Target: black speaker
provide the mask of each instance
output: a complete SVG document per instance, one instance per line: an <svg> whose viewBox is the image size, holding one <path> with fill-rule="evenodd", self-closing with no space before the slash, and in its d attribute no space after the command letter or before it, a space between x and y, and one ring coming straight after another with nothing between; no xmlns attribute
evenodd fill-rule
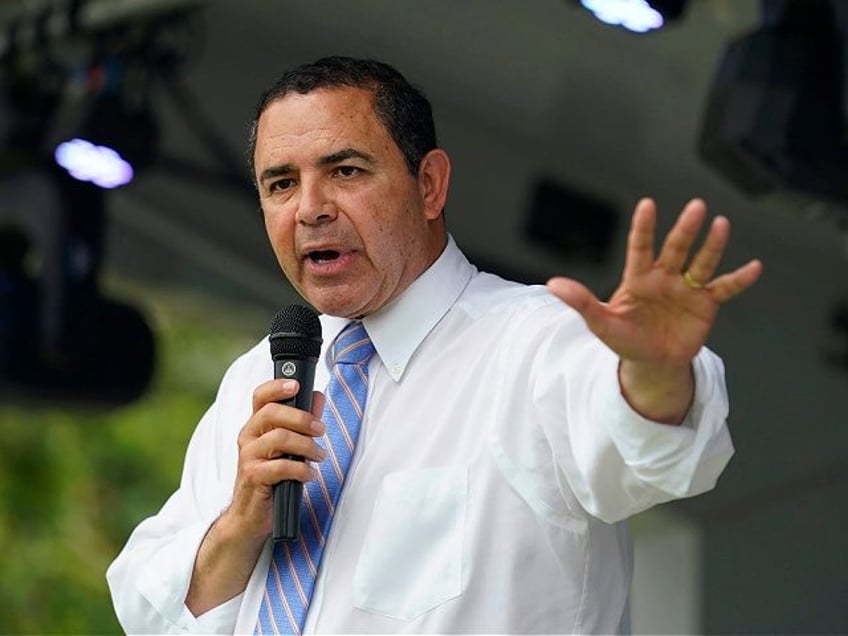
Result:
<svg viewBox="0 0 848 636"><path fill-rule="evenodd" d="M698 151L703 160L744 191L752 195L759 195L783 188L848 203L848 145L846 141L843 99L843 43L831 5L823 0L802 0L782 3L780 13L774 21L732 42L720 61L708 99L698 142Z"/></svg>
<svg viewBox="0 0 848 636"><path fill-rule="evenodd" d="M531 242L548 249L565 258L600 263L607 258L618 225L618 216L614 206L598 197L572 188L547 177L543 177L536 181L533 187L529 212L526 218L525 231L527 237Z"/></svg>

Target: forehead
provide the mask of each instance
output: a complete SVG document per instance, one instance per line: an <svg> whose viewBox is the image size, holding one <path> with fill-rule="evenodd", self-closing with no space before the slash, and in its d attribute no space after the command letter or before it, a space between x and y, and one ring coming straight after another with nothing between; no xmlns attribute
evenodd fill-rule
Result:
<svg viewBox="0 0 848 636"><path fill-rule="evenodd" d="M260 116L257 129L256 161L271 159L270 155L308 149L320 153L330 153L342 148L359 148L372 152L398 150L389 134L374 112L372 92L364 89L345 87L329 89L319 89L306 94L292 93L271 103Z"/></svg>

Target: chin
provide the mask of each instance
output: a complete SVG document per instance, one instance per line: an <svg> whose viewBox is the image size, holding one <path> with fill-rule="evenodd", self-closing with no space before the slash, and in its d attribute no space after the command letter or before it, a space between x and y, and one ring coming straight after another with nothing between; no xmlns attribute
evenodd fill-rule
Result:
<svg viewBox="0 0 848 636"><path fill-rule="evenodd" d="M382 288L374 285L356 285L340 283L335 285L314 285L298 290L305 299L320 313L352 320L362 318L367 315L373 314L387 303Z"/></svg>
<svg viewBox="0 0 848 636"><path fill-rule="evenodd" d="M359 317L361 313L359 306L351 302L341 302L337 295L329 294L316 294L318 295L306 296L306 299L318 312L332 316L353 319Z"/></svg>

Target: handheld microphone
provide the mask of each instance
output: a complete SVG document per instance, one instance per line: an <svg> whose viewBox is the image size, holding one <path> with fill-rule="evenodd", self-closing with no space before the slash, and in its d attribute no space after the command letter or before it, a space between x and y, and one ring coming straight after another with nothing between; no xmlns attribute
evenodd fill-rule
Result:
<svg viewBox="0 0 848 636"><path fill-rule="evenodd" d="M271 357L273 362L275 379L282 378L298 380L300 386L297 395L280 403L311 412L315 369L322 343L322 332L317 313L309 307L293 304L282 308L273 318L269 337ZM284 480L274 485L273 490L272 534L274 541L292 541L297 539L303 483L296 480ZM304 461L302 456L283 454L282 458Z"/></svg>

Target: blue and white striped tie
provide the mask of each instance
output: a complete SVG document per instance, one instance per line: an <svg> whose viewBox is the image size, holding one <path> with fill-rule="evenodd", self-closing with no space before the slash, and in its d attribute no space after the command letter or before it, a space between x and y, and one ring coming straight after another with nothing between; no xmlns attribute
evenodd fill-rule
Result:
<svg viewBox="0 0 848 636"><path fill-rule="evenodd" d="M337 337L333 347L333 370L325 393L326 401L321 419L327 428L323 441L328 457L319 465L320 473L318 478L307 483L303 491L303 512L300 518L300 537L292 543L277 543L269 569L264 598L260 608L255 634L300 634L303 628L322 554L333 516L358 437L367 395L368 361L375 350L363 325L352 321Z"/></svg>

